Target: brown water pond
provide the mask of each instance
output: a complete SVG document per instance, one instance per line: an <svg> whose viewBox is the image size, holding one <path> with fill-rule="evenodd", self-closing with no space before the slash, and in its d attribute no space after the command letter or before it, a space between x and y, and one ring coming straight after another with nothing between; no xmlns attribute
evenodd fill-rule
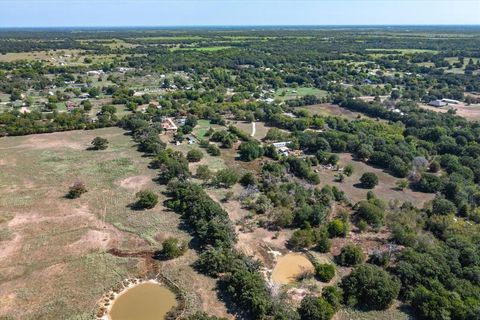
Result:
<svg viewBox="0 0 480 320"><path fill-rule="evenodd" d="M147 282L132 287L128 289L116 298L109 313L109 319L114 320L164 320L166 315L172 308L176 307L177 303L175 294L165 287L153 282Z"/></svg>
<svg viewBox="0 0 480 320"><path fill-rule="evenodd" d="M314 272L314 267L308 258L302 254L296 253L290 253L279 257L275 266L272 273L272 281L276 284L288 284L296 281L297 277L306 272Z"/></svg>

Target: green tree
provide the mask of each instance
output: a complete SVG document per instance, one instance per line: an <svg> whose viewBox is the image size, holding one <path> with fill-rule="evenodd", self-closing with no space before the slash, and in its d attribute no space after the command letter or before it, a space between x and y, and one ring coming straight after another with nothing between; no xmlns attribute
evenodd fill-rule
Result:
<svg viewBox="0 0 480 320"><path fill-rule="evenodd" d="M209 166L207 165L200 165L197 167L196 176L197 178L202 180L207 181L211 179L213 175L213 174L209 168Z"/></svg>
<svg viewBox="0 0 480 320"><path fill-rule="evenodd" d="M87 192L87 190L84 182L80 181L76 181L69 189L68 193L67 193L66 197L70 199L74 199L78 198L83 194Z"/></svg>
<svg viewBox="0 0 480 320"><path fill-rule="evenodd" d="M316 264L315 266L316 276L323 282L329 282L335 275L335 267L331 264L327 263L325 264Z"/></svg>
<svg viewBox="0 0 480 320"><path fill-rule="evenodd" d="M360 247L352 244L351 244L344 246L341 250L340 254L335 257L337 263L342 266L346 266L348 267L357 265L362 263L365 259L364 253Z"/></svg>
<svg viewBox="0 0 480 320"><path fill-rule="evenodd" d="M372 189L377 185L378 185L378 178L375 173L370 172L366 172L368 173L365 173L361 176L360 181L363 188Z"/></svg>
<svg viewBox="0 0 480 320"><path fill-rule="evenodd" d="M216 174L214 184L220 187L228 188L232 187L235 183L237 183L239 179L239 175L237 171L233 169L229 168L224 168L226 169L219 170Z"/></svg>
<svg viewBox="0 0 480 320"><path fill-rule="evenodd" d="M117 109L112 105L104 105L103 107L102 105L101 112L103 114L107 114L114 115L117 111Z"/></svg>
<svg viewBox="0 0 480 320"><path fill-rule="evenodd" d="M136 193L137 202L135 203L135 207L139 209L150 209L156 206L158 202L158 195L153 192L154 191L148 190L143 190Z"/></svg>
<svg viewBox="0 0 480 320"><path fill-rule="evenodd" d="M242 177L239 182L245 187L251 186L255 186L257 183L257 181L253 173L249 172L246 172Z"/></svg>
<svg viewBox="0 0 480 320"><path fill-rule="evenodd" d="M272 216L272 223L275 227L280 229L285 228L286 228L292 225L294 220L294 215L292 210L288 208L282 207L277 207L273 209Z"/></svg>
<svg viewBox="0 0 480 320"><path fill-rule="evenodd" d="M437 161L432 161L429 166L429 168L430 172L437 173L441 168L440 163Z"/></svg>
<svg viewBox="0 0 480 320"><path fill-rule="evenodd" d="M296 249L310 248L314 245L316 241L316 236L315 231L312 227L307 227L307 228L296 230L293 234L289 241L289 245Z"/></svg>
<svg viewBox="0 0 480 320"><path fill-rule="evenodd" d="M335 311L339 309L343 300L343 293L341 289L339 287L335 286L328 286L323 288L322 293L322 298L326 301L333 307Z"/></svg>
<svg viewBox="0 0 480 320"><path fill-rule="evenodd" d="M398 180L396 184L397 188L398 189L402 191L406 189L407 188L409 184L407 180L403 179L399 180Z"/></svg>
<svg viewBox="0 0 480 320"><path fill-rule="evenodd" d="M87 112L91 111L93 106L90 100L86 100L82 102L83 107L85 112Z"/></svg>
<svg viewBox="0 0 480 320"><path fill-rule="evenodd" d="M221 152L217 145L213 144L210 144L207 149L207 152L212 156L219 156Z"/></svg>
<svg viewBox="0 0 480 320"><path fill-rule="evenodd" d="M327 159L326 161L328 163L326 164L337 165L338 162L340 158L339 157L337 154L331 154Z"/></svg>
<svg viewBox="0 0 480 320"><path fill-rule="evenodd" d="M260 273L250 271L245 268L239 268L224 278L223 282L228 293L231 294L232 298L238 306L242 308L255 319L263 319L271 312L272 304L271 297L263 277Z"/></svg>
<svg viewBox="0 0 480 320"><path fill-rule="evenodd" d="M321 231L318 236L317 245L317 250L322 253L327 253L330 251L331 245L331 240L330 240L327 232L323 231Z"/></svg>
<svg viewBox="0 0 480 320"><path fill-rule="evenodd" d="M354 170L354 169L353 165L349 164L348 164L345 166L343 171L346 176L349 177L353 174Z"/></svg>
<svg viewBox="0 0 480 320"><path fill-rule="evenodd" d="M92 145L91 149L96 150L104 150L108 148L108 143L109 143L107 139L99 137L95 137L91 143Z"/></svg>
<svg viewBox="0 0 480 320"><path fill-rule="evenodd" d="M385 270L377 266L365 264L357 267L347 276L343 278L340 285L343 291L344 302L348 305L359 307L369 310L382 310L387 309L398 296L400 289L400 282L387 273Z"/></svg>
<svg viewBox="0 0 480 320"><path fill-rule="evenodd" d="M260 194L257 199L254 206L257 213L261 213L261 214L269 212L273 206L272 203L272 201L266 195L262 194Z"/></svg>
<svg viewBox="0 0 480 320"><path fill-rule="evenodd" d="M243 142L240 144L239 151L239 156L241 160L246 161L251 161L255 159L263 156L264 152L263 148L262 147L258 142L259 141L252 140L251 141Z"/></svg>
<svg viewBox="0 0 480 320"><path fill-rule="evenodd" d="M366 220L360 219L357 224L357 226L360 232L364 232L367 231L368 227L368 223L365 221Z"/></svg>
<svg viewBox="0 0 480 320"><path fill-rule="evenodd" d="M328 233L331 238L336 237L344 237L347 235L348 231L348 227L347 223L339 219L334 219L328 223L327 228Z"/></svg>
<svg viewBox="0 0 480 320"><path fill-rule="evenodd" d="M187 157L186 157L189 162L198 162L203 158L203 154L201 150L197 149L192 149L187 153Z"/></svg>
<svg viewBox="0 0 480 320"><path fill-rule="evenodd" d="M384 210L381 208L367 201L361 201L358 205L357 211L356 212L359 218L363 220L373 227L375 228L379 228L383 225L384 217Z"/></svg>
<svg viewBox="0 0 480 320"><path fill-rule="evenodd" d="M182 256L187 250L187 243L178 239L173 237L168 238L162 242L162 249L160 252L160 257L167 259L173 259Z"/></svg>
<svg viewBox="0 0 480 320"><path fill-rule="evenodd" d="M437 197L433 200L432 205L432 214L435 215L444 215L455 214L457 211L455 204L448 200L443 198L444 197Z"/></svg>
<svg viewBox="0 0 480 320"><path fill-rule="evenodd" d="M327 302L323 298L319 298L314 296L306 296L302 301L299 310L298 309L300 316L301 320L328 320L332 318L335 312L333 307Z"/></svg>
<svg viewBox="0 0 480 320"><path fill-rule="evenodd" d="M210 247L200 254L199 258L195 264L196 269L206 275L213 277L218 277L218 275L223 273L230 272L234 269L240 266L244 263L241 256L237 253L228 248L219 247L219 248Z"/></svg>

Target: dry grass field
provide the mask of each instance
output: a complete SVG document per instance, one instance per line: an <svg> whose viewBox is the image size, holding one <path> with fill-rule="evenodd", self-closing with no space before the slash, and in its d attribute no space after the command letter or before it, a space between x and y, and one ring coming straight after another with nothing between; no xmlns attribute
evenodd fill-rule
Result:
<svg viewBox="0 0 480 320"><path fill-rule="evenodd" d="M308 111L314 115L316 114L324 116L341 116L346 118L350 120L354 120L360 116L363 117L367 117L360 113L351 111L334 104L324 103L326 104L321 104L308 106L301 108Z"/></svg>
<svg viewBox="0 0 480 320"><path fill-rule="evenodd" d="M268 131L271 127L266 126L264 122L258 122L260 121L255 122L255 125L252 124L254 123L247 122L243 122L239 121L234 123L235 126L244 132L250 135L253 133L253 137L259 140L263 139L266 135ZM253 130L253 125L254 127L255 126L255 130Z"/></svg>
<svg viewBox="0 0 480 320"><path fill-rule="evenodd" d="M322 187L326 185L336 186L343 190L351 202L355 203L361 200L365 200L368 190L357 186L359 180L363 173L368 172L373 172L379 177L379 184L372 190L378 197L386 201L397 200L401 203L408 201L412 202L416 206L421 208L425 202L433 199L434 195L420 192L415 192L409 189L402 191L396 189L396 182L401 179L396 178L389 174L378 168L372 167L362 162L353 160L351 154L343 153L338 155L340 156L339 166L343 167L348 164L352 164L354 168L354 173L349 177L345 177L344 183L336 182L335 176L339 173L336 171L318 167Z"/></svg>
<svg viewBox="0 0 480 320"><path fill-rule="evenodd" d="M123 60L128 55L122 54L94 54L88 51L76 49L66 49L62 50L39 51L25 52L20 52L0 54L0 62L12 62L24 60L27 61L44 61L47 65L58 66L83 65L82 66L88 65L84 60L85 56L91 58L93 63L99 63L110 62L115 59ZM114 46L116 43L111 43L107 46Z"/></svg>
<svg viewBox="0 0 480 320"><path fill-rule="evenodd" d="M190 235L178 228L180 222L176 214L165 209L160 203L165 199L162 195L156 208L144 211L133 211L129 206L135 199L135 194L139 189L150 188L161 194L162 188L154 183L155 172L147 168L149 160L138 153L131 139L122 129L109 128L90 131L76 131L0 139L0 238L0 318L9 316L24 319L91 319L98 300L104 292L128 277L145 275L149 270L142 258L122 258L106 253L110 249L114 248L131 252L158 250L162 240L171 235L188 240ZM197 254L190 249L182 258L167 262L158 262L160 270L186 291L188 310L209 310L218 315L227 315L225 307L215 296L215 280L200 275L192 269L191 265ZM69 186L76 180L85 181L88 192L78 199L71 200L64 197ZM86 151L92 139L97 136L107 138L110 143L108 149L103 151Z"/></svg>
<svg viewBox="0 0 480 320"><path fill-rule="evenodd" d="M473 121L480 121L480 104L476 104L466 105L465 104L451 105L443 107L435 107L420 103L418 106L423 109L441 113L445 113L451 110L456 110L456 115L463 117L468 120Z"/></svg>

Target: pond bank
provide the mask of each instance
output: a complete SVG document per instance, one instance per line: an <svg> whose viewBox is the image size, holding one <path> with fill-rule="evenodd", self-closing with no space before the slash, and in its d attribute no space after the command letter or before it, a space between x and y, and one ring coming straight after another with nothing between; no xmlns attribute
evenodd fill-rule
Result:
<svg viewBox="0 0 480 320"><path fill-rule="evenodd" d="M142 284L154 284L166 288L175 295L176 305L168 314L168 319L178 319L182 317L186 310L186 303L185 292L169 278L161 273L159 262L153 259L153 252L146 251L136 252L129 252L116 249L111 249L108 253L121 257L134 257L145 260L148 271L148 275L144 277L137 277L124 279L123 281L103 295L97 304L96 315L96 320L111 320L110 313L116 300L121 296L131 289Z"/></svg>

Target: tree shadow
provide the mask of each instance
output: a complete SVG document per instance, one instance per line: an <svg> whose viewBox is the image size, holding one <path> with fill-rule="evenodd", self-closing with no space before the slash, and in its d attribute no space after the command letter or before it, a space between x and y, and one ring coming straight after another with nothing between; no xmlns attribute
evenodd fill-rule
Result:
<svg viewBox="0 0 480 320"><path fill-rule="evenodd" d="M126 207L134 211L146 211L154 208L155 207L151 208L146 208L141 206L136 202L126 205Z"/></svg>
<svg viewBox="0 0 480 320"><path fill-rule="evenodd" d="M224 303L227 309L228 313L235 315L235 319L244 320L250 320L253 318L248 315L247 311L240 308L235 302L233 298L229 293L227 289L227 283L222 279L220 279L217 284L217 288L216 292L217 294L217 298Z"/></svg>
<svg viewBox="0 0 480 320"><path fill-rule="evenodd" d="M359 182L360 183L357 183L353 184L353 187L360 189L369 190L373 190L373 188L369 188L364 186L363 184Z"/></svg>

